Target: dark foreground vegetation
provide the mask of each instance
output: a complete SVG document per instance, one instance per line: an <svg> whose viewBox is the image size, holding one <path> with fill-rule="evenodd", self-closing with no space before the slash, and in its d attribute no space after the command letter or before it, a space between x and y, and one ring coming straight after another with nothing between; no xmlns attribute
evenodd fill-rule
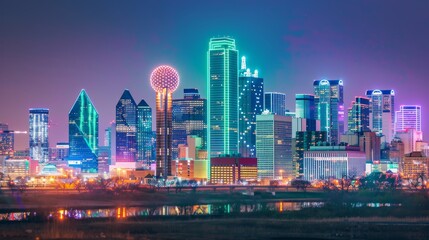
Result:
<svg viewBox="0 0 429 240"><path fill-rule="evenodd" d="M0 224L0 239L6 239L380 239L413 239L429 239L429 218L395 218L391 217L339 218L295 218L285 215L276 215L272 216L256 214L251 214L247 216L233 216L177 217L150 219L135 219L123 220L107 219L60 222L34 223L24 222Z"/></svg>

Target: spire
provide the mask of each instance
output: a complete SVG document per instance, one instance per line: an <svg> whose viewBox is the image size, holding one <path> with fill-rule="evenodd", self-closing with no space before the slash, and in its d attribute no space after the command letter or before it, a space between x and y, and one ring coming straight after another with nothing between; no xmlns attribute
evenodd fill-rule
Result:
<svg viewBox="0 0 429 240"><path fill-rule="evenodd" d="M241 70L245 70L246 68L246 57L244 56L242 56L241 61Z"/></svg>

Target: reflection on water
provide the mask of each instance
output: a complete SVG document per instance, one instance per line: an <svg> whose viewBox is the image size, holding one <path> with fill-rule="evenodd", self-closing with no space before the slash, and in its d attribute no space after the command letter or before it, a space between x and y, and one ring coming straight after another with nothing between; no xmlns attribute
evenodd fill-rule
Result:
<svg viewBox="0 0 429 240"><path fill-rule="evenodd" d="M325 203L321 202L271 202L269 203L259 203L245 204L241 203L223 204L215 204L180 206L139 207L127 207L107 208L85 209L65 208L48 211L30 212L18 212L0 213L0 221L24 221L33 219L46 220L84 219L93 218L112 218L123 219L131 217L156 216L180 216L203 215L218 215L272 211L280 212L289 211L298 211L304 208L322 207ZM401 206L400 204L380 203L353 203L351 207L397 207Z"/></svg>

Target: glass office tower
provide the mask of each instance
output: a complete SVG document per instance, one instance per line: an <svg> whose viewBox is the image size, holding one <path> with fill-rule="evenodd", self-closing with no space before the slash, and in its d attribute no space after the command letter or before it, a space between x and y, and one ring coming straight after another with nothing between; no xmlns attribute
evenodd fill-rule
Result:
<svg viewBox="0 0 429 240"><path fill-rule="evenodd" d="M394 133L395 103L395 94L394 90L377 90L366 90L366 96L371 100L370 107L370 129L375 132L380 136L382 136L382 141L389 143L393 140Z"/></svg>
<svg viewBox="0 0 429 240"><path fill-rule="evenodd" d="M173 99L173 111L172 115L173 121L173 140L172 144L173 152L172 158L175 159L178 157L178 144L187 144L187 136L192 135L200 137L202 141L201 147L204 148L206 147L207 135L207 100L200 97L198 89L193 88L191 89L184 89L184 99Z"/></svg>
<svg viewBox="0 0 429 240"><path fill-rule="evenodd" d="M98 119L99 115L96 109L85 90L81 90L79 95L69 113L69 166L77 168L80 168L82 173L98 173L98 130L99 124Z"/></svg>
<svg viewBox="0 0 429 240"><path fill-rule="evenodd" d="M268 110L271 113L277 115L285 116L286 112L286 96L284 93L274 92L266 92L264 96L264 110Z"/></svg>
<svg viewBox="0 0 429 240"><path fill-rule="evenodd" d="M256 157L256 116L261 114L263 112L264 100L264 91L263 78L258 77L258 71L256 70L252 74L249 68L246 70L246 60L243 55L238 87L239 89L239 151L242 157Z"/></svg>
<svg viewBox="0 0 429 240"><path fill-rule="evenodd" d="M328 140L332 145L338 144L340 135L344 133L344 111L343 88L343 80L323 80L315 80L313 84L315 96L316 113L316 119L320 119L321 131L326 131Z"/></svg>
<svg viewBox="0 0 429 240"><path fill-rule="evenodd" d="M356 97L354 102L353 100L352 105L348 110L348 130L349 132L358 133L366 132L370 131L369 124L369 111L370 101L368 98L364 97Z"/></svg>
<svg viewBox="0 0 429 240"><path fill-rule="evenodd" d="M48 121L49 109L43 108L30 108L29 111L29 146L30 156L33 160L37 160L40 163L47 163L49 159L49 151L48 132L48 128L49 122Z"/></svg>
<svg viewBox="0 0 429 240"><path fill-rule="evenodd" d="M137 135L136 137L137 129L137 106L129 90L125 90L123 93L116 106L116 162L136 162L137 156Z"/></svg>
<svg viewBox="0 0 429 240"><path fill-rule="evenodd" d="M152 148L152 139L153 135L152 128L152 109L143 98L137 106L137 151L138 161L142 161L144 165L149 166L151 162Z"/></svg>
<svg viewBox="0 0 429 240"><path fill-rule="evenodd" d="M207 83L208 105L208 150L209 156L215 157L224 154L234 154L238 153L238 51L236 48L235 40L227 37L221 38L211 38L209 44L209 49L207 53L208 70Z"/></svg>

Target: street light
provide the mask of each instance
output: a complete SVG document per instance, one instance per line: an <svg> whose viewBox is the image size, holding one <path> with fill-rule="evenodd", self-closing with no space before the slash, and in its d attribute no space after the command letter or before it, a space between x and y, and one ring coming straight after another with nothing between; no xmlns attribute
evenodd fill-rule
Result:
<svg viewBox="0 0 429 240"><path fill-rule="evenodd" d="M283 174L284 170L280 169L279 171L280 175L280 179L283 179Z"/></svg>

